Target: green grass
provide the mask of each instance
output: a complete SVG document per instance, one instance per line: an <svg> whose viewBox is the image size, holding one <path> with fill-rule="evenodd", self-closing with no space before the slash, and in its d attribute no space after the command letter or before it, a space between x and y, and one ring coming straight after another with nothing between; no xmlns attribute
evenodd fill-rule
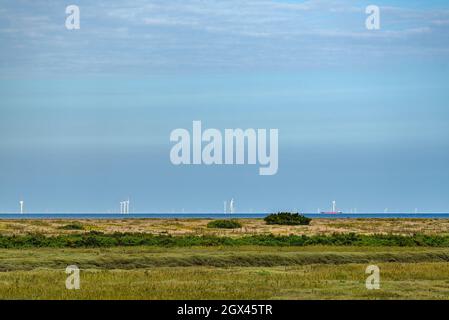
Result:
<svg viewBox="0 0 449 320"><path fill-rule="evenodd" d="M64 285L66 276L63 269L55 270L40 270L0 273L0 296L5 299L449 299L449 263L423 263L417 264L383 263L379 265L381 272L381 290L366 290L365 285L365 264L333 265L309 265L305 266L257 268L253 267L218 268L204 267L169 267L129 270L101 270L82 269L81 274L81 290L67 290Z"/></svg>
<svg viewBox="0 0 449 320"><path fill-rule="evenodd" d="M188 267L197 266L220 267L258 267L291 266L317 264L334 265L356 263L373 263L394 262L407 263L430 262L449 262L449 248L401 248L371 247L369 251L362 247L288 247L282 248L253 246L243 247L212 247L172 248L148 247L127 247L96 249L61 249L51 248L29 249L0 249L0 271L32 270L38 268L56 269L63 268L71 264L76 264L83 268L94 269L132 269L162 267Z"/></svg>
<svg viewBox="0 0 449 320"><path fill-rule="evenodd" d="M93 248L52 248L0 249L0 297L4 299L449 299L449 248L417 247L379 247L329 246L282 247L266 246L166 247L133 247ZM65 267L75 264L81 268L81 290L65 290ZM379 265L381 272L381 289L372 291L365 288L365 268L370 264Z"/></svg>

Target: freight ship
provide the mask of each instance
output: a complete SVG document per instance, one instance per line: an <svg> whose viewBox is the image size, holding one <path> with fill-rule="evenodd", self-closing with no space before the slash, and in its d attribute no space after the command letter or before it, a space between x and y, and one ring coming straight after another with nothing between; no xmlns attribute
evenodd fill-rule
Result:
<svg viewBox="0 0 449 320"><path fill-rule="evenodd" d="M336 205L336 201L334 201L336 200L332 201L332 210L330 211L322 211L321 214L342 214L342 211L337 211Z"/></svg>

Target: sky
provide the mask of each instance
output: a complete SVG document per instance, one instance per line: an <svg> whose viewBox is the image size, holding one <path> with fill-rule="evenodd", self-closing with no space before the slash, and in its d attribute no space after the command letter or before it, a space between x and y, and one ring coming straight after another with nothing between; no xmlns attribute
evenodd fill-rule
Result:
<svg viewBox="0 0 449 320"><path fill-rule="evenodd" d="M264 212L284 210L307 212L329 209L332 199L343 211L374 212L414 212L449 212L449 3L445 1L288 1L284 0L166 1L13 1L5 0L0 10L0 212L17 212L19 199L24 199L26 212L119 212L119 201L131 198L131 212L222 212L224 200L234 199L238 212ZM191 129L193 120L201 120L204 128L274 128L279 130L279 170L275 176L260 176L256 165L174 166L170 161L170 132L177 128ZM74 3L80 7L80 30L67 30L65 7ZM374 4L380 7L380 30L366 30L366 6Z"/></svg>

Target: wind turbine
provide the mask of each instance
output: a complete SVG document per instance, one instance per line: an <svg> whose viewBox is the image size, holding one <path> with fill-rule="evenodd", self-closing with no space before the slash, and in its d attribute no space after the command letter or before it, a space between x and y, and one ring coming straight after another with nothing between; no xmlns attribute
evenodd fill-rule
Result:
<svg viewBox="0 0 449 320"><path fill-rule="evenodd" d="M126 201L126 212L124 213L129 214L129 207L130 201L128 196L128 199Z"/></svg>
<svg viewBox="0 0 449 320"><path fill-rule="evenodd" d="M20 207L20 213L23 214L24 212L24 201L22 200L19 201Z"/></svg>
<svg viewBox="0 0 449 320"><path fill-rule="evenodd" d="M233 214L235 209L234 208L234 199L232 198L229 205L229 210L231 214Z"/></svg>

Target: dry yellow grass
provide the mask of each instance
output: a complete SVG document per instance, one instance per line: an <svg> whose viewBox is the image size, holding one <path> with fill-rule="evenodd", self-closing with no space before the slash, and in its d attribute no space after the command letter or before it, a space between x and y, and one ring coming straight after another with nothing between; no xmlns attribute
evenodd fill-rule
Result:
<svg viewBox="0 0 449 320"><path fill-rule="evenodd" d="M442 235L449 234L449 219L313 219L310 226L281 226L266 225L262 219L238 219L244 226L240 229L211 229L206 227L210 219L91 219L77 220L84 225L84 230L61 230L60 227L74 220L48 219L46 220L0 220L0 234L13 234L40 233L48 235L94 231L100 231L105 233L124 232L132 232L158 234L183 235L203 235L236 236L256 234L266 234L271 233L277 235L303 234L308 235L340 233L347 233L351 232L362 234L387 233L405 235L420 233L432 235L437 234Z"/></svg>

